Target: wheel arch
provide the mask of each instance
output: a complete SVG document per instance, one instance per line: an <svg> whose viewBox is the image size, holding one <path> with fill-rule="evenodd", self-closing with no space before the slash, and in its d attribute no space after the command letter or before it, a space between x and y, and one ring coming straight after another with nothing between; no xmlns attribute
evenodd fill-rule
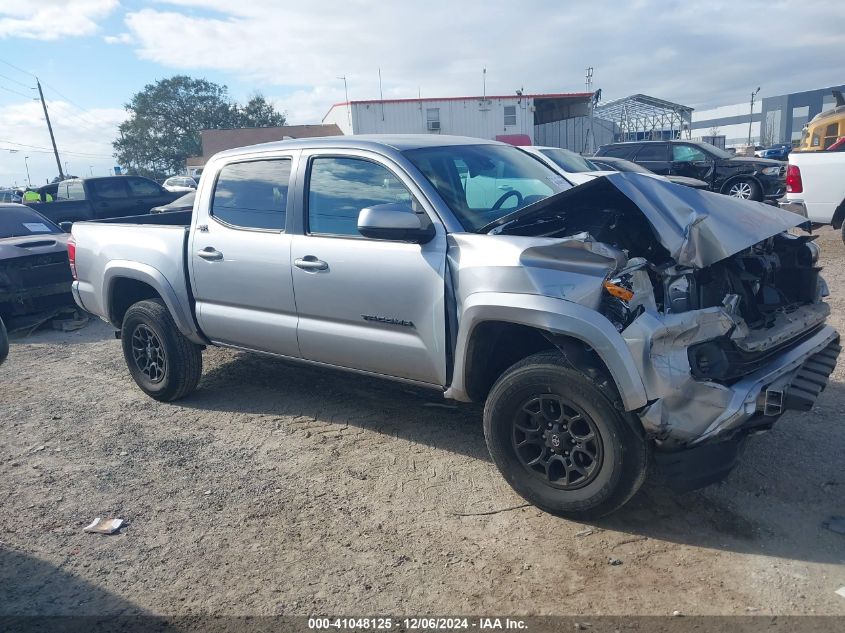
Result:
<svg viewBox="0 0 845 633"><path fill-rule="evenodd" d="M845 200L844 198L836 208L832 217L831 222L833 228L838 230L842 227L845 222Z"/></svg>
<svg viewBox="0 0 845 633"><path fill-rule="evenodd" d="M720 193L725 194L731 185L736 182L742 180L748 180L754 182L762 194L763 190L764 190L761 182L754 174L748 173L746 174L738 174L731 176L724 181L719 191Z"/></svg>
<svg viewBox="0 0 845 633"><path fill-rule="evenodd" d="M482 400L494 380L512 364L538 351L557 348L566 355L585 350L593 354L599 365L612 379L626 410L633 410L644 406L647 402L644 386L631 354L624 340L609 321L593 309L560 299L512 293L475 293L467 299L462 312L457 340L453 381L446 393L447 397L467 401ZM490 332L498 329L500 333L519 337L505 341L506 351L500 356L494 355L499 348L485 352L485 345L489 348L497 345L496 337L491 337ZM510 354L507 350L515 341L520 354ZM510 360L505 368L500 366ZM494 360L488 360L492 352Z"/></svg>
<svg viewBox="0 0 845 633"><path fill-rule="evenodd" d="M173 287L164 275L152 266L136 262L124 262L116 260L109 263L105 270L103 286L104 292L104 308L110 323L120 330L125 312L132 304L145 299L157 298L161 299L170 313L180 332L193 342L200 344L205 343L194 324L192 315L183 305Z"/></svg>

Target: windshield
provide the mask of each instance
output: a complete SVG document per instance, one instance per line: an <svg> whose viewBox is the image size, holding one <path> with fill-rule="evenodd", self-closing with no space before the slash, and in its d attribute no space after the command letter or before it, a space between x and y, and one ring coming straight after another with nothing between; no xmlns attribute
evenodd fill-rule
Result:
<svg viewBox="0 0 845 633"><path fill-rule="evenodd" d="M733 156L729 153L709 143L702 142L700 143L693 143L693 145L698 145L701 149L714 155L719 158L732 158Z"/></svg>
<svg viewBox="0 0 845 633"><path fill-rule="evenodd" d="M39 214L28 208L19 208L15 206L5 206L0 211L0 238L24 237L58 233L62 233L60 228Z"/></svg>
<svg viewBox="0 0 845 633"><path fill-rule="evenodd" d="M480 145L458 145L407 150L403 153L427 178L460 221L465 230L474 231L505 215L523 207L570 188L565 179L540 162L512 146L484 144Z"/></svg>
<svg viewBox="0 0 845 633"><path fill-rule="evenodd" d="M593 163L574 152L563 149L540 149L539 151L564 170L571 173L579 173L599 170Z"/></svg>

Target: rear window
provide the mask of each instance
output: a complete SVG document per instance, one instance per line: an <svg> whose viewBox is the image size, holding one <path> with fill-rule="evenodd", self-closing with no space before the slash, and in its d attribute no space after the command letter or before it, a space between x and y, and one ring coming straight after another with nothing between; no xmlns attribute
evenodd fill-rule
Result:
<svg viewBox="0 0 845 633"><path fill-rule="evenodd" d="M62 233L60 228L42 216L31 209L9 206L0 208L0 238L36 236L48 234Z"/></svg>
<svg viewBox="0 0 845 633"><path fill-rule="evenodd" d="M600 149L598 155L603 156L622 158L628 158L638 146L624 145L618 145L616 146L608 146Z"/></svg>

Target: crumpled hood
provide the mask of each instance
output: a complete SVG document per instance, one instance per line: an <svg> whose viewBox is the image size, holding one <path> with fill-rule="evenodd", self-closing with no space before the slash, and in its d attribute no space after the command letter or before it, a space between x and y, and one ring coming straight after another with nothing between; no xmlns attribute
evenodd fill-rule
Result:
<svg viewBox="0 0 845 633"><path fill-rule="evenodd" d="M656 239L664 246L679 265L702 268L717 262L783 231L806 222L805 218L771 205L738 199L726 195L697 190L633 172L626 173L620 172L596 179L523 208L502 218L485 228L492 233L507 232L508 226L523 225L536 219L565 213L567 206L594 206L599 202L603 208L619 207L624 208L633 203L644 215L653 229Z"/></svg>

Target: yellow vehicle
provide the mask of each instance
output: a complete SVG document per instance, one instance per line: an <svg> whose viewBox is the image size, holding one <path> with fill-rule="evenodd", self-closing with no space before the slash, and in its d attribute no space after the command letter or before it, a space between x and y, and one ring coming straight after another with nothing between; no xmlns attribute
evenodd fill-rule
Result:
<svg viewBox="0 0 845 633"><path fill-rule="evenodd" d="M807 125L803 131L801 140L797 151L822 151L827 149L839 139L845 135L845 98L840 90L832 90L833 95L836 100L835 108L822 112L814 117Z"/></svg>

